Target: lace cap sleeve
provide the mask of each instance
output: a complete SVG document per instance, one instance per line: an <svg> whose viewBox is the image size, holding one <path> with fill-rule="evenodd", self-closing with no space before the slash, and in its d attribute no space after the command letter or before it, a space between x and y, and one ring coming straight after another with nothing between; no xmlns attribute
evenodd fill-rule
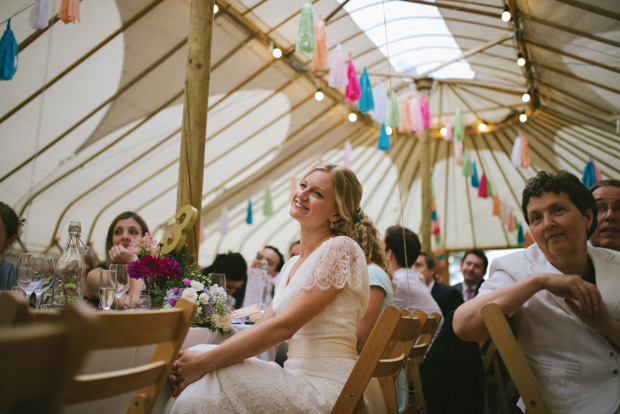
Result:
<svg viewBox="0 0 620 414"><path fill-rule="evenodd" d="M362 281L363 269L367 268L366 261L363 252L356 242L349 238L344 236L339 236L326 241L315 253L319 256L315 266L312 270L312 274L306 281L303 287L305 290L309 290L316 286L323 290L327 290L333 287L342 290L348 283L353 290L359 290L362 286Z"/></svg>

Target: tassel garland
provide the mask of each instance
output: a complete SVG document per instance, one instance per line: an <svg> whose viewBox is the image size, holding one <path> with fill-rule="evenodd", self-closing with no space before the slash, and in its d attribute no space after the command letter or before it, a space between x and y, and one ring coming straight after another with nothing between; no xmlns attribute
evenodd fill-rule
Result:
<svg viewBox="0 0 620 414"><path fill-rule="evenodd" d="M367 72L366 67L364 67L364 70L360 77L359 81L361 89L361 97L358 106L361 113L365 113L372 110L375 106L374 104L373 93L368 73Z"/></svg>
<svg viewBox="0 0 620 414"><path fill-rule="evenodd" d="M62 0L61 6L58 14L58 18L64 22L65 24L79 22L80 20L80 0Z"/></svg>
<svg viewBox="0 0 620 414"><path fill-rule="evenodd" d="M29 17L29 21L32 28L36 30L41 29L48 27L48 0L34 0L33 6Z"/></svg>
<svg viewBox="0 0 620 414"><path fill-rule="evenodd" d="M248 200L247 214L246 217L246 223L250 225L253 223L252 208L252 203L250 197Z"/></svg>
<svg viewBox="0 0 620 414"><path fill-rule="evenodd" d="M483 173L480 179L479 186L478 196L481 198L486 198L488 197L488 193L487 180L485 174Z"/></svg>
<svg viewBox="0 0 620 414"><path fill-rule="evenodd" d="M425 96L423 95L420 100L420 104L422 117L423 119L423 127L424 129L428 129L430 127L432 120L429 105L427 100Z"/></svg>
<svg viewBox="0 0 620 414"><path fill-rule="evenodd" d="M417 132L421 132L424 128L424 123L423 118L420 101L417 98L417 96L414 96L411 101L410 108L411 121L412 125L412 129Z"/></svg>
<svg viewBox="0 0 620 414"><path fill-rule="evenodd" d="M316 48L313 53L312 60L312 66L313 70L318 71L324 70L328 68L328 55L327 36L326 32L325 23L319 15L315 26Z"/></svg>
<svg viewBox="0 0 620 414"><path fill-rule="evenodd" d="M400 106L401 122L399 128L399 132L413 132L412 125L411 113L407 97L403 95L400 100Z"/></svg>
<svg viewBox="0 0 620 414"><path fill-rule="evenodd" d="M345 93L345 100L350 102L354 102L359 100L361 96L361 87L360 82L358 78L352 56L349 54L349 59L347 65L347 78L348 82Z"/></svg>
<svg viewBox="0 0 620 414"><path fill-rule="evenodd" d="M461 113L460 107L457 107L455 115L454 131L453 132L454 140L458 141L462 141L464 139L464 135L465 129L464 122Z"/></svg>
<svg viewBox="0 0 620 414"><path fill-rule="evenodd" d="M264 198L263 211L263 215L266 216L270 216L272 213L272 203L270 189L267 187L265 191Z"/></svg>
<svg viewBox="0 0 620 414"><path fill-rule="evenodd" d="M314 11L311 3L308 0L303 6L300 15L300 22L296 45L297 50L309 53L313 52L315 49L314 22Z"/></svg>
<svg viewBox="0 0 620 414"><path fill-rule="evenodd" d="M10 25L12 19L8 18L7 26L0 40L0 80L11 80L17 69L18 63L18 45Z"/></svg>
<svg viewBox="0 0 620 414"><path fill-rule="evenodd" d="M388 120L389 106L389 102L386 90L381 82L377 82L373 90L373 94L374 108L371 113L371 118L376 122L380 124L386 124Z"/></svg>
<svg viewBox="0 0 620 414"><path fill-rule="evenodd" d="M447 121L444 126L446 130L445 137L444 135L444 140L449 141L451 141L453 138L453 131L452 124L448 121Z"/></svg>
<svg viewBox="0 0 620 414"><path fill-rule="evenodd" d="M332 64L329 76L328 85L333 88L338 89L342 89L347 85L346 78L346 72L342 50L340 43L338 43L332 53Z"/></svg>
<svg viewBox="0 0 620 414"><path fill-rule="evenodd" d="M394 130L394 129L398 128L401 122L401 115L399 109L399 104L396 95L393 90L390 93L390 103L389 107L390 107L389 117L387 125Z"/></svg>
<svg viewBox="0 0 620 414"><path fill-rule="evenodd" d="M480 186L480 183L478 178L478 174L477 170L476 163L474 160L472 163L472 174L471 183L472 187L477 188L481 187Z"/></svg>
<svg viewBox="0 0 620 414"><path fill-rule="evenodd" d="M386 132L385 124L381 124L380 127L380 131L378 141L378 148L379 150L388 151L390 148L390 139Z"/></svg>

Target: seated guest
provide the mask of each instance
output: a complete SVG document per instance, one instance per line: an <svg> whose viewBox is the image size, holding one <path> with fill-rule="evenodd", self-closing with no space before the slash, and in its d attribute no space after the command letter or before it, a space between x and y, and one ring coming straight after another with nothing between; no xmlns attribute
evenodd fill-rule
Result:
<svg viewBox="0 0 620 414"><path fill-rule="evenodd" d="M620 251L620 180L614 179L609 179L596 182L590 189L597 204L597 227L590 239L592 246L608 248L613 250Z"/></svg>
<svg viewBox="0 0 620 414"><path fill-rule="evenodd" d="M620 361L617 356L620 340L620 253L586 246L587 240L597 228L597 206L593 196L578 178L567 172L551 173L542 171L527 181L522 198L522 209L535 243L524 250L494 260L490 272L490 276L481 288L478 296L462 305L456 310L454 318L454 332L466 341L481 341L490 337L480 315L481 307L487 303L496 303L511 320L520 348L539 382L545 399L552 412L565 413L615 413L620 407Z"/></svg>
<svg viewBox="0 0 620 414"><path fill-rule="evenodd" d="M300 254L300 242L299 240L295 240L289 247L289 259L292 258L292 257Z"/></svg>
<svg viewBox="0 0 620 414"><path fill-rule="evenodd" d="M457 290L462 293L463 300L466 301L471 299L477 295L487 269L488 261L483 251L478 249L474 249L466 252L461 263L461 269L464 279L463 283L459 283L453 286Z"/></svg>
<svg viewBox="0 0 620 414"><path fill-rule="evenodd" d="M267 261L267 272L270 277L271 291L271 297L273 297L275 286L277 283L277 277L284 264L284 257L276 247L270 246L265 246L262 250L258 252L251 264L250 268L260 269L262 260ZM242 302L244 302L246 283L245 283L235 292L234 296L238 309L243 304L243 306L248 306Z"/></svg>
<svg viewBox="0 0 620 414"><path fill-rule="evenodd" d="M446 286L439 282L437 282L435 277L437 270L434 258L429 254L425 252L421 252L413 266L413 269L424 276L425 282L432 296L440 307L443 315L445 316L455 309L464 302L461 293L453 287Z"/></svg>
<svg viewBox="0 0 620 414"><path fill-rule="evenodd" d="M128 264L139 258L129 250L132 239L136 236L144 236L148 231L148 227L142 218L134 212L126 211L117 216L112 222L108 230L106 240L106 255L107 261L93 268L87 273L86 280L84 297L91 306L97 307L99 304L99 275L102 269L107 269L110 264ZM142 280L131 279L128 294L140 294L144 287Z"/></svg>
<svg viewBox="0 0 620 414"><path fill-rule="evenodd" d="M226 275L226 283L225 290L232 302L231 304L234 308L235 302L234 295L237 290L244 284L247 279L247 265L245 260L240 253L235 253L229 252L225 254L218 254L212 264L202 270L202 274L206 276L210 273L222 273Z"/></svg>
<svg viewBox="0 0 620 414"><path fill-rule="evenodd" d="M10 290L12 286L16 283L14 276L15 265L5 260L5 254L11 250L18 236L18 232L20 227L20 222L19 218L12 208L3 202L0 202L0 290Z"/></svg>

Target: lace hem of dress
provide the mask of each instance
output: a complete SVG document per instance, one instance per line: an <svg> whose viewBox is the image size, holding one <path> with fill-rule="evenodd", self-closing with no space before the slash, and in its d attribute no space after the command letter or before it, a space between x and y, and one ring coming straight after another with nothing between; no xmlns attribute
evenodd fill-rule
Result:
<svg viewBox="0 0 620 414"><path fill-rule="evenodd" d="M312 275L304 284L303 289L310 290L315 287L319 287L323 291L328 290L333 287L339 289L343 289L348 283L353 290L361 289L362 283L362 266L366 266L365 259L358 245L351 239L347 237L339 237L328 240L321 247L323 251L318 256L318 262Z"/></svg>

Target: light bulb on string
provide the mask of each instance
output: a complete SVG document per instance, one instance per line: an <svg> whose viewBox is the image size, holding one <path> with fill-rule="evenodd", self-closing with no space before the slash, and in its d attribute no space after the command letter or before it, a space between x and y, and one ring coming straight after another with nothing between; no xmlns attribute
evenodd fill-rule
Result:
<svg viewBox="0 0 620 414"><path fill-rule="evenodd" d="M447 132L447 131L446 127L442 127L440 130L441 137L442 136L444 136L445 138L445 136Z"/></svg>
<svg viewBox="0 0 620 414"><path fill-rule="evenodd" d="M357 121L357 114L354 112L350 112L348 115L348 120L352 123Z"/></svg>
<svg viewBox="0 0 620 414"><path fill-rule="evenodd" d="M219 11L219 6L216 4L214 4L213 10L213 14L217 14Z"/></svg>
<svg viewBox="0 0 620 414"><path fill-rule="evenodd" d="M391 135L393 131L391 127L386 126L385 129L387 135Z"/></svg>
<svg viewBox="0 0 620 414"><path fill-rule="evenodd" d="M324 93L319 89L318 88L314 95L315 100L319 102L321 102L324 98Z"/></svg>
<svg viewBox="0 0 620 414"><path fill-rule="evenodd" d="M518 56L517 62L518 66L522 67L526 64L526 60L525 59L521 53L519 53Z"/></svg>
<svg viewBox="0 0 620 414"><path fill-rule="evenodd" d="M508 5L505 5L504 9L501 15L501 19L503 22L507 22L511 20L511 14Z"/></svg>
<svg viewBox="0 0 620 414"><path fill-rule="evenodd" d="M282 57L282 51L278 47L274 46L272 52L272 54L274 58L278 59Z"/></svg>
<svg viewBox="0 0 620 414"><path fill-rule="evenodd" d="M480 124L478 126L478 130L481 132L483 132L487 130L487 126L484 122L480 122Z"/></svg>
<svg viewBox="0 0 620 414"><path fill-rule="evenodd" d="M522 97L522 101L526 103L530 101L531 97L530 95L530 91L528 90L527 92L523 93Z"/></svg>
<svg viewBox="0 0 620 414"><path fill-rule="evenodd" d="M526 122L528 118L525 112L522 112L519 116L519 121L523 123L525 123Z"/></svg>

